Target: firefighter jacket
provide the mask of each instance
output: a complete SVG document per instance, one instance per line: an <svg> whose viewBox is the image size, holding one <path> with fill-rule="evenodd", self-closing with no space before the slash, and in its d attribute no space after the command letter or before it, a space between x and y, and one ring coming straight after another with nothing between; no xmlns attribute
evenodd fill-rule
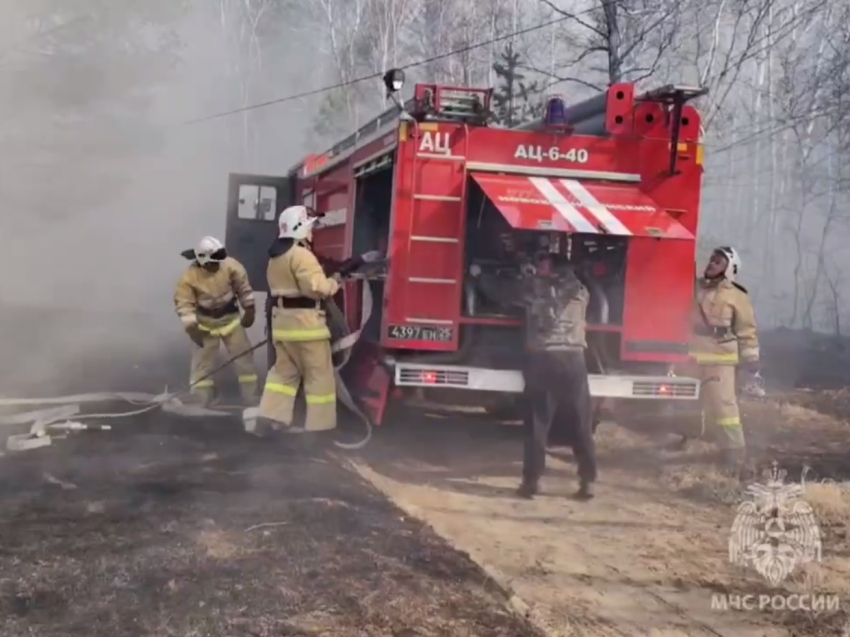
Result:
<svg viewBox="0 0 850 637"><path fill-rule="evenodd" d="M692 320L692 336L690 350L692 358L699 364L712 365L736 365L740 362L754 363L759 361L759 345L757 337L757 328L753 308L745 288L724 278L719 280L700 279L697 284Z"/></svg>
<svg viewBox="0 0 850 637"><path fill-rule="evenodd" d="M244 309L254 308L254 294L245 268L235 259L229 257L222 261L217 271L208 270L195 263L189 266L177 284L174 296L175 310L185 327L196 326L203 331L208 332L215 336L227 336L240 324L239 305Z"/></svg>
<svg viewBox="0 0 850 637"><path fill-rule="evenodd" d="M484 273L478 277L479 286L484 295L497 302L522 307L525 311L525 337L527 351L559 351L582 350L586 347L586 312L590 296L588 291L569 266L557 269L551 277L523 276L517 279L507 279Z"/></svg>
<svg viewBox="0 0 850 637"><path fill-rule="evenodd" d="M267 271L270 302L270 317L272 337L276 342L329 340L331 336L326 320L326 313L322 301L335 295L340 287L339 282L326 276L316 256L312 251L302 245L285 240L280 240L272 246Z"/></svg>

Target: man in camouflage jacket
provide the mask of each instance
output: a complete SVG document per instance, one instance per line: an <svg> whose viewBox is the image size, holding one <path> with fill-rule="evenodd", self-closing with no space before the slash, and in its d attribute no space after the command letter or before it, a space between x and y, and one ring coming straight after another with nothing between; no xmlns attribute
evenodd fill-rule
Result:
<svg viewBox="0 0 850 637"><path fill-rule="evenodd" d="M592 486L597 476L592 421L592 407L585 356L586 343L585 324L589 293L576 275L572 267L558 256L544 252L536 256L535 265L524 269L522 276L510 282L481 273L477 276L479 287L483 294L495 301L524 308L525 354L523 373L525 383L524 398L524 416L525 438L522 482L518 490L520 497L531 498L537 493L545 464L546 444L556 415L565 417L571 430L571 444L578 466L580 486L576 495L580 500L593 497Z"/></svg>

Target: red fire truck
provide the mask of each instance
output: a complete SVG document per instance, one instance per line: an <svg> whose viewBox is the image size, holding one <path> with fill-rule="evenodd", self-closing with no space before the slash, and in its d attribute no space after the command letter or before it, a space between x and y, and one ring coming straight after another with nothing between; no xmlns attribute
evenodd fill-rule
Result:
<svg viewBox="0 0 850 637"><path fill-rule="evenodd" d="M496 409L522 392L520 316L479 290L478 277L518 276L518 255L544 248L568 256L592 294L588 317L588 358L593 396L639 407L681 404L698 398L699 380L673 374L673 365L686 361L695 273L695 253L703 166L700 114L689 102L704 90L673 85L638 94L633 84L624 83L568 108L561 97L549 98L543 119L510 130L489 124L490 89L417 84L411 101L398 103L321 155L310 155L283 177L231 174L226 241L228 251L245 264L256 290L265 290L266 249L276 234L276 217L285 206L303 203L321 217L313 237L316 252L340 259L378 248L389 257L361 279L347 282L338 300L352 331L363 328L345 371L346 384L376 424L382 420L388 398L418 392L452 392L442 400Z"/></svg>

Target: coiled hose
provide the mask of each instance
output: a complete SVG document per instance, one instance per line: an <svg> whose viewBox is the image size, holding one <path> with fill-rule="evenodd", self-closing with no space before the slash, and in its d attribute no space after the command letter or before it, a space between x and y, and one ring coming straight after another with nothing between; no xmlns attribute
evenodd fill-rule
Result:
<svg viewBox="0 0 850 637"><path fill-rule="evenodd" d="M140 407L132 411L85 414L84 420L124 418L144 414L158 408L166 408L177 399L188 394L195 385L215 375L241 357L267 345L269 340L267 336L246 350L230 357L207 374L197 379L179 391L157 395L131 392L102 392L50 398L0 398L0 407L12 407L58 405L66 408L33 411L0 417L0 425L20 425L35 421L38 426L43 428L77 414L77 409L68 409L72 404L120 400ZM340 375L340 371L350 360L352 348L359 339L363 328L371 316L373 309L373 299L368 280L362 279L362 307L360 327L352 333L342 312L333 301L329 300L326 307L329 327L332 335L332 348L338 399L365 424L366 433L362 439L354 443L344 443L333 441L336 447L348 450L356 450L365 447L372 438L372 424L367 415L357 406ZM223 412L201 408L196 415L224 415Z"/></svg>

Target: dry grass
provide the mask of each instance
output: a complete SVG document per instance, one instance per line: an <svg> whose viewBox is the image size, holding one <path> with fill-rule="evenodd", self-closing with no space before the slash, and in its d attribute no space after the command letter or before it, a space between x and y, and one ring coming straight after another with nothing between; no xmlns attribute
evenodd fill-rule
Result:
<svg viewBox="0 0 850 637"><path fill-rule="evenodd" d="M510 494L519 472L520 438L497 440L497 432L464 433L460 422L447 422L442 430L433 424L414 446L408 438L366 460L373 474L370 479L415 516L421 517L460 548L499 571L552 634L604 636L630 634L728 635L755 637L801 635L824 637L838 634L848 618L846 607L817 614L800 611L722 614L705 610L713 593L770 595L796 593L850 596L850 548L847 543L850 503L850 464L848 424L793 402L744 401L742 406L750 456L742 480L720 470L716 445L692 439L685 450L676 447L673 431L650 421L647 427L604 422L595 436L601 474L596 501L580 506L565 498L576 478L570 451L552 448L543 496L530 503L517 502ZM746 484L761 481L774 460L788 472L786 482L796 482L808 467L805 498L811 504L822 530L823 561L799 566L779 589L773 589L753 570L728 564L728 539L738 503L747 498ZM390 442L385 436L372 445L373 451Z"/></svg>
<svg viewBox="0 0 850 637"><path fill-rule="evenodd" d="M822 524L832 526L842 526L847 528L850 523L850 482L821 482L807 484L805 488L805 499L813 508L817 517Z"/></svg>
<svg viewBox="0 0 850 637"><path fill-rule="evenodd" d="M230 559L237 555L240 551L229 534L223 531L215 530L204 530L197 535L196 542L201 546L208 557L215 559L221 559L225 560Z"/></svg>

